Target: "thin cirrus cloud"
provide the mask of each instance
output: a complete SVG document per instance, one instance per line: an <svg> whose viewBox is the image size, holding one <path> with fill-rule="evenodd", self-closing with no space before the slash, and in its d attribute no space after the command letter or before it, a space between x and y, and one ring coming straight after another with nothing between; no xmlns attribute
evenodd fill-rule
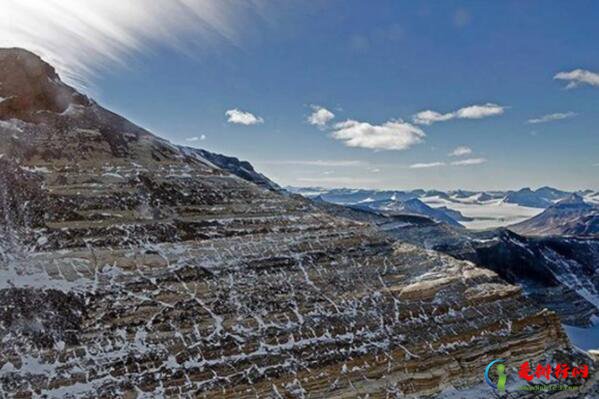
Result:
<svg viewBox="0 0 599 399"><path fill-rule="evenodd" d="M354 120L347 120L335 124L331 135L334 139L343 141L346 146L380 150L405 150L423 141L425 133L418 127L400 120L391 120L379 125L374 125L367 122L362 122Z"/></svg>
<svg viewBox="0 0 599 399"><path fill-rule="evenodd" d="M180 0L158 1L134 0L113 1L97 0L0 0L0 47L22 47L34 52L56 67L63 78L70 83L81 88L95 74L115 65L126 66L131 56L150 53L157 47L167 46L189 54L196 53L199 48L207 48L218 40L239 46L241 41L238 28L242 19L242 11L262 7L255 1L242 6L234 6L232 2L217 0ZM262 10L256 10L260 15Z"/></svg>
<svg viewBox="0 0 599 399"><path fill-rule="evenodd" d="M433 168L447 165L443 162L432 162L430 163L416 163L409 166L410 169L422 169Z"/></svg>
<svg viewBox="0 0 599 399"><path fill-rule="evenodd" d="M368 165L368 163L364 161L354 160L287 160L283 161L259 161L255 163L278 165L301 165L308 166L331 167L348 167Z"/></svg>
<svg viewBox="0 0 599 399"><path fill-rule="evenodd" d="M450 153L448 154L451 156L458 157L472 154L472 149L466 146L458 146Z"/></svg>
<svg viewBox="0 0 599 399"><path fill-rule="evenodd" d="M191 142L202 141L206 139L206 135L203 134L199 136L190 137L185 139L186 141Z"/></svg>
<svg viewBox="0 0 599 399"><path fill-rule="evenodd" d="M379 183L381 179L361 178L353 176L340 176L338 177L332 176L328 177L300 177L295 180L303 183L316 184L330 186L347 186L358 187L362 188L361 185L369 185Z"/></svg>
<svg viewBox="0 0 599 399"><path fill-rule="evenodd" d="M470 158L468 159L467 159L451 162L452 167L453 166L462 166L479 165L485 163L487 160L484 158Z"/></svg>
<svg viewBox="0 0 599 399"><path fill-rule="evenodd" d="M228 117L227 122L235 124L247 125L245 126L260 124L264 122L263 118L255 115L250 112L243 111L236 108L225 111L225 115Z"/></svg>
<svg viewBox="0 0 599 399"><path fill-rule="evenodd" d="M571 118L576 116L577 114L573 112L567 112L563 113L556 113L544 115L540 117L536 118L529 119L526 123L532 124L545 123L560 120Z"/></svg>
<svg viewBox="0 0 599 399"><path fill-rule="evenodd" d="M427 110L419 112L413 116L413 123L421 125L430 125L434 123L456 119L480 119L488 117L500 115L505 112L505 107L503 106L492 103L487 103L480 105L473 105L461 108L453 112L443 114L432 110Z"/></svg>
<svg viewBox="0 0 599 399"><path fill-rule="evenodd" d="M317 126L320 128L324 128L330 120L331 120L335 117L334 113L323 107L316 105L312 105L311 107L313 110L312 114L308 118L307 120L309 124Z"/></svg>
<svg viewBox="0 0 599 399"><path fill-rule="evenodd" d="M599 87L599 73L592 72L588 70L580 69L576 69L568 72L561 72L557 73L554 77L555 80L562 80L567 82L566 88L569 89L575 88L584 85L588 85L592 86Z"/></svg>

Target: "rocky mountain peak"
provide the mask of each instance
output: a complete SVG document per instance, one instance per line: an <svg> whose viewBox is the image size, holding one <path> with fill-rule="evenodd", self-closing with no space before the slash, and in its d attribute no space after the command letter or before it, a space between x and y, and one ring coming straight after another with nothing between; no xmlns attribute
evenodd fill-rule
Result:
<svg viewBox="0 0 599 399"><path fill-rule="evenodd" d="M37 114L46 112L63 113L71 104L84 105L89 105L89 100L84 96L62 82L54 68L32 52L18 48L0 49L0 119L5 120L14 118L26 121L34 121L38 119Z"/></svg>

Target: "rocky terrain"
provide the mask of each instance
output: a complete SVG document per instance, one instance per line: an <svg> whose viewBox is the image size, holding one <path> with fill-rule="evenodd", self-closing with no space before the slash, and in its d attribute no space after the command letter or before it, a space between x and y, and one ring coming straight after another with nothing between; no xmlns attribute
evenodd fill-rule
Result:
<svg viewBox="0 0 599 399"><path fill-rule="evenodd" d="M336 216L305 199L278 193L233 175L205 154L174 146L102 107L62 83L51 67L27 51L14 49L0 50L0 171L0 389L0 397L96 398L105 397L331 398L424 396L479 383L483 369L491 359L506 358L515 365L549 356L567 357L576 363L594 364L582 354L572 350L555 313L538 306L491 270L390 238L371 224ZM582 390L591 396L594 388L590 382Z"/></svg>
<svg viewBox="0 0 599 399"><path fill-rule="evenodd" d="M518 233L526 235L543 236L554 235L580 237L595 237L599 238L599 206L585 202L581 196L574 194L569 197L560 201L546 209L540 214L532 218L508 227Z"/></svg>
<svg viewBox="0 0 599 399"><path fill-rule="evenodd" d="M440 251L458 259L467 260L498 273L506 281L521 286L526 296L535 302L556 312L565 324L587 327L599 319L599 239L580 237L525 237L506 229L498 229L481 232L469 231L422 217L399 215L392 216L385 214L329 204L325 210L339 216L361 221L374 225L391 237L430 250Z"/></svg>

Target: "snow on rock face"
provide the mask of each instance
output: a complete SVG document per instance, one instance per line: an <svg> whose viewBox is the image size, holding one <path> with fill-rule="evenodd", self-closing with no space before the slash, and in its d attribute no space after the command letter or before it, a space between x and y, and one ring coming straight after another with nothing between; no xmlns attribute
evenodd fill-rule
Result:
<svg viewBox="0 0 599 399"><path fill-rule="evenodd" d="M436 393L450 385L463 386L479 382L480 372L492 358L508 356L515 360L534 360L548 352L571 351L556 314L536 307L492 272L476 268L473 264L404 244L397 245L364 224L332 216L303 199L281 195L234 176L210 162L191 155L91 102L72 112L48 108L43 119L32 123L25 114L20 136L6 140L7 131L0 129L0 213L4 221L0 230L0 396L101 397L273 397L385 396L390 391L417 396Z"/></svg>

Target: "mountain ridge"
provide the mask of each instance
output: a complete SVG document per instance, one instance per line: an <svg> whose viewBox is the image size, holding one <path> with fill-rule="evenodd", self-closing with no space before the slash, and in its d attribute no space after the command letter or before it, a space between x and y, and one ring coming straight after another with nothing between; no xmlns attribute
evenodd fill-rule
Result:
<svg viewBox="0 0 599 399"><path fill-rule="evenodd" d="M558 202L546 209L538 215L532 218L508 227L518 233L526 235L554 235L567 236L590 237L599 237L599 206L592 204L586 203L580 195L576 194L571 194L570 196Z"/></svg>

